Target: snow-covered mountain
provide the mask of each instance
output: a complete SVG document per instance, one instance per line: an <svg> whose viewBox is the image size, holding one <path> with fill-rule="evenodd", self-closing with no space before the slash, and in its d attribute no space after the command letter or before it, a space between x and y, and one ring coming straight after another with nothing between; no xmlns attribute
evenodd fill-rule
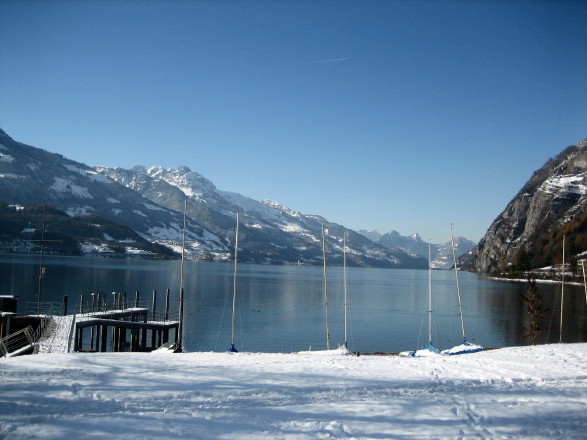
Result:
<svg viewBox="0 0 587 440"><path fill-rule="evenodd" d="M411 256L398 249L390 249L372 242L363 236L338 224L330 222L318 216L306 215L292 210L276 202L268 201L260 202L237 193L219 190L210 180L184 166L174 169L165 169L156 166L149 168L137 166L129 170L119 168L95 167L97 172L139 193L153 202L172 210L180 211L187 196L187 215L209 230L232 243L234 236L236 211L240 213L240 231L239 244L241 259L257 263L306 264L318 264L322 262L321 240L321 228L324 221L326 231L327 259L331 264L342 264L342 242L345 232L347 243L347 260L351 265L385 267L425 267L425 261L418 257Z"/></svg>
<svg viewBox="0 0 587 440"><path fill-rule="evenodd" d="M425 268L427 262L419 257L409 255L399 249L391 250L339 225L316 216L301 214L277 203L268 201L260 202L236 193L218 190L208 179L186 167L174 169L135 167L130 170L102 167L93 168L53 153L17 142L0 129L0 201L24 206L46 204L62 211L73 217L93 215L132 229L145 239L179 251L182 237L184 202L187 198L187 221L186 236L188 251L192 258L219 261L232 259L236 211L241 213L241 234L239 238L239 259L244 262L275 264L318 264L322 263L321 230L323 221L327 232L327 257L329 264L342 264L342 235L347 234L347 257L349 265L383 267ZM115 245L132 247L119 239Z"/></svg>
<svg viewBox="0 0 587 440"><path fill-rule="evenodd" d="M392 231L388 233L382 234L376 231L366 231L362 230L358 232L369 238L373 241L391 249L398 248L409 254L417 255L427 259L429 254L429 243L422 240L419 234L415 233L409 236L402 236L398 231ZM449 241L442 244L431 244L430 249L432 257L431 266L436 269L449 269L454 266L454 260L452 252L452 243ZM463 254L467 253L477 245L473 242L463 237L454 237L455 254L457 258Z"/></svg>
<svg viewBox="0 0 587 440"><path fill-rule="evenodd" d="M0 130L0 200L25 206L46 204L65 212L70 216L97 216L132 229L149 241L177 245L181 242L183 219L182 213L158 205L131 189L121 185L86 165L49 152L14 141L4 131ZM197 249L200 254L209 253L217 258L228 257L230 250L229 244L222 238L212 233L193 221L189 221L186 235L190 243L197 243ZM124 241L117 240L120 246Z"/></svg>

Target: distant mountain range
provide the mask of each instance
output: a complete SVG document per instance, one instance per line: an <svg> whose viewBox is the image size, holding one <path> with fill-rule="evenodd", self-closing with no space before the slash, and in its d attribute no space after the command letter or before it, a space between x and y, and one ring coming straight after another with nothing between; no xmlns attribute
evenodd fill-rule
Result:
<svg viewBox="0 0 587 440"><path fill-rule="evenodd" d="M348 265L360 266L402 268L427 268L427 258L405 251L401 248L375 243L363 235L317 216L303 214L271 201L259 202L240 194L218 190L208 179L186 167L174 169L135 167L129 170L101 167L94 168L53 153L17 142L0 129L0 201L3 201L1 244L4 251L23 251L39 244L30 237L40 232L42 217L46 219L45 232L67 238L67 250L54 243L51 248L53 253L85 253L90 252L123 255L149 255L153 257L168 257L181 249L184 207L187 202L186 244L189 257L198 260L227 261L232 258L236 212L240 212L239 259L244 262L267 264L322 264L321 235L323 222L326 230L327 256L328 264L342 265L342 239L346 235ZM41 214L42 205L49 205L48 214ZM74 226L68 218L79 220Z"/></svg>
<svg viewBox="0 0 587 440"><path fill-rule="evenodd" d="M420 236L416 233L409 236L403 236L396 231L392 231L388 233L382 234L376 231L372 231L360 230L359 232L374 242L382 245L390 249L397 248L404 250L407 254L417 255L427 259L429 254L429 243L422 240ZM451 269L454 265L452 242L449 241L443 244L430 244L431 266L436 269ZM475 248L476 244L468 239L461 237L454 237L454 250L457 258Z"/></svg>
<svg viewBox="0 0 587 440"><path fill-rule="evenodd" d="M318 216L302 214L270 200L260 202L236 193L218 190L210 180L184 166L177 169L135 167L129 170L104 167L91 167L56 154L17 142L0 129L0 252L30 252L39 249L41 225L44 221L48 252L67 254L93 253L124 256L140 255L156 258L176 258L181 249L185 202L187 206L186 241L188 257L199 260L226 261L232 260L236 213L240 213L239 253L241 261L264 264L322 264L322 223L325 227L328 265L342 265L342 240L346 233L348 264L356 266L400 268L427 268L428 246L417 234L405 237L394 231L384 234L364 231L356 232ZM481 272L503 272L508 270L556 264L562 255L562 235L566 236L567 254L573 258L587 249L587 140L582 140L548 161L529 180L493 223L476 248L470 240L455 237L455 254L462 254L460 267ZM452 250L449 242L432 246L432 267L446 269L452 267Z"/></svg>

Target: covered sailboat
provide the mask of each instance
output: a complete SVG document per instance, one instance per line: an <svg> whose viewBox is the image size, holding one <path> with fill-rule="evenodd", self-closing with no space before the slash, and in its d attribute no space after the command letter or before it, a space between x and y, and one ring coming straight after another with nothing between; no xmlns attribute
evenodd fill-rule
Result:
<svg viewBox="0 0 587 440"><path fill-rule="evenodd" d="M228 350L228 352L233 353L237 353L238 351L235 346L235 335L236 313L237 280L238 254L238 247L239 225L239 213L237 210L236 215L236 229L235 236L234 259L233 286L232 314L232 318L231 325L232 329L231 338L231 346Z"/></svg>
<svg viewBox="0 0 587 440"><path fill-rule="evenodd" d="M339 354L344 355L350 354L348 347L347 316L348 301L347 292L346 253L346 232L344 233L343 240L343 269L344 291L344 344L336 349L331 349L330 339L329 320L328 295L327 274L326 251L326 236L324 222L322 222L322 241L323 263L323 288L325 312L326 334L326 350L319 350L315 351L311 350L298 352L298 354L327 355L335 355Z"/></svg>
<svg viewBox="0 0 587 440"><path fill-rule="evenodd" d="M453 231L453 224L451 224L450 229L452 250L457 292L459 307L459 311L461 323L463 342L449 349L442 351L442 354L450 355L454 355L478 352L483 350L482 346L468 342L466 338L461 299L459 281L458 273L459 271L455 251Z"/></svg>
<svg viewBox="0 0 587 440"><path fill-rule="evenodd" d="M429 281L428 285L429 289L428 302L428 343L419 349L414 351L408 352L403 352L399 354L406 357L425 357L432 356L440 354L439 350L432 344L432 276L431 253L431 246L429 243Z"/></svg>

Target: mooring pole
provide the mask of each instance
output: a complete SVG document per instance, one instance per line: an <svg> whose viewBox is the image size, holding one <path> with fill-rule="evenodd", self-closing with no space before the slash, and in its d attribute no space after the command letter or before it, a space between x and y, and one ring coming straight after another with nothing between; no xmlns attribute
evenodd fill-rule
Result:
<svg viewBox="0 0 587 440"><path fill-rule="evenodd" d="M169 310L170 292L170 288L166 289L166 293L165 310L165 320L166 322L169 318Z"/></svg>
<svg viewBox="0 0 587 440"><path fill-rule="evenodd" d="M182 238L182 252L181 257L180 280L180 290L179 294L180 298L179 311L179 323L178 330L176 336L178 347L178 352L184 352L184 274L185 252L186 231L187 217L187 197L184 201L183 233Z"/></svg>
<svg viewBox="0 0 587 440"><path fill-rule="evenodd" d="M94 338L95 326L91 326L90 329L90 350L94 350ZM91 293L92 299L92 307L91 312L93 313L95 312L96 294L97 293Z"/></svg>
<svg viewBox="0 0 587 440"><path fill-rule="evenodd" d="M155 320L156 306L156 296L157 292L154 288L153 290L152 303L152 310L151 319L154 323ZM156 331L153 329L151 329L151 348L154 350L156 347Z"/></svg>

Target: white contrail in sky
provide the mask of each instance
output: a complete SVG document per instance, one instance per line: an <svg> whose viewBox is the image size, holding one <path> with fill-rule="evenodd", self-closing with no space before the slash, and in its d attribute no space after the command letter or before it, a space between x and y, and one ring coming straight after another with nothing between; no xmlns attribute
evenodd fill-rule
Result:
<svg viewBox="0 0 587 440"><path fill-rule="evenodd" d="M310 62L311 64L324 63L328 63L346 61L350 59L351 58L345 57L347 58L328 59L324 60L318 60Z"/></svg>

